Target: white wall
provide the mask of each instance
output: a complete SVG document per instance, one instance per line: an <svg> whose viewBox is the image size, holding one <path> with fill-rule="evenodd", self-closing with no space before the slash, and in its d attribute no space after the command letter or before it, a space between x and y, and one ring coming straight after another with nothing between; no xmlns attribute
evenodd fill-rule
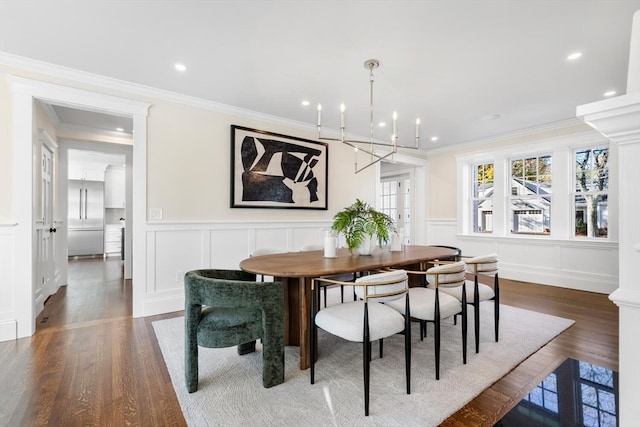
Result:
<svg viewBox="0 0 640 427"><path fill-rule="evenodd" d="M60 100L83 109L95 102L99 111L130 112L134 117L133 192L133 224L127 223L127 228L133 230L133 271L134 317L182 309L179 286L175 287L176 271L186 271L192 265L236 267L251 251L225 252L222 258L207 259L207 253L216 255L216 251L195 252L191 247L194 236L202 242L204 232L215 224L236 222L229 231L217 231L235 239L238 231L254 237L258 245L266 245L277 233L264 230L283 227L268 224L287 224L287 249L296 250L305 243L320 243L318 226L307 226L311 222L327 226L338 209L353 202L356 197L374 203L379 166L354 176L352 169L352 150L340 143L329 146L328 210L274 209L233 209L229 208L230 174L230 126L234 124L314 140L315 127L174 94L142 88L127 83L65 70L59 73L56 67L36 64L37 71L2 66L0 70L0 110L5 125L0 133L0 162L3 172L10 171L10 177L0 193L0 221L8 237L0 239L1 251L16 254L9 273L3 273L0 288L0 299L10 301L3 307L2 324L18 323L18 333L10 338L28 335L34 331L33 307L24 302L32 293L34 276L18 272L31 271L30 220L33 216L30 191L32 149L29 134L33 116L32 99ZM149 221L149 208L160 208L164 213L161 221ZM174 225L194 222L204 224L195 230ZM12 79L18 84L10 87L6 82ZM13 86L19 87L19 94L14 93ZM167 273L172 279L166 283ZM156 234L158 226L163 233Z"/></svg>
<svg viewBox="0 0 640 427"><path fill-rule="evenodd" d="M115 96L123 102L149 103L148 117L136 116L141 130L135 135L143 141L145 155L136 160L134 144L134 169L142 174L133 184L143 196L132 201L138 212L134 230L134 316L142 316L181 309L180 283L176 281L176 273L205 266L235 266L257 246L273 246L276 240L289 250L296 250L304 243L315 243L320 232L327 228L334 213L357 197L375 203L379 166L356 175L352 171L352 151L338 143L329 146L329 210L233 209L229 208L230 172L230 125L234 124L314 140L316 127L191 98L79 73L60 77L53 66L37 72L4 66L0 72L0 111L5 119L12 117L12 94L6 83L9 74L33 78L105 96ZM614 240L598 246L554 238L530 244L527 240L466 238L458 233L458 183L456 155L463 152L509 146L514 143L536 145L541 140L584 131L586 126L573 123L563 123L517 134L494 141L480 141L454 149L428 153L428 166L424 167L424 159L407 154L416 171L416 180L426 191L417 196L416 243L447 244L461 247L466 254L499 252L502 277L609 293L617 279L617 245ZM3 186L0 196L0 224L13 224L16 210L11 186ZM16 147L12 140L12 132L4 129L0 133L0 166L13 170L12 155ZM15 276L4 273L0 296L20 298ZM18 244L12 237L12 229L5 227L6 237L0 240L5 253ZM164 212L162 221L149 221L149 208L160 208ZM220 252L219 241L225 241L231 248ZM17 264L14 271L29 267Z"/></svg>
<svg viewBox="0 0 640 427"><path fill-rule="evenodd" d="M429 155L429 215L427 219L427 243L456 246L466 255L499 254L500 277L543 284L609 294L618 287L618 211L617 147L610 145L609 239L590 239L573 237L571 178L573 163L573 149L588 146L608 144L607 138L574 119L565 122L520 132L491 140L478 141L461 148L435 151ZM507 198L494 197L494 229L492 233L473 233L469 228L470 215L469 198L471 181L468 175L469 166L474 163L487 161L494 162L496 170L496 189L500 186L498 171L505 169L509 156L539 153L553 153L553 174L554 190L551 209L552 219L551 236L512 235L509 230Z"/></svg>
<svg viewBox="0 0 640 427"><path fill-rule="evenodd" d="M148 226L146 231L147 253L146 265L147 269L147 282L145 291L149 297L144 300L144 312L148 315L181 310L184 308L184 299L183 276L186 271L204 268L216 268L237 269L240 261L248 257L257 248L276 248L284 251L298 251L306 244L322 244L325 230L330 229L331 221L216 221L214 222L183 222L159 223Z"/></svg>

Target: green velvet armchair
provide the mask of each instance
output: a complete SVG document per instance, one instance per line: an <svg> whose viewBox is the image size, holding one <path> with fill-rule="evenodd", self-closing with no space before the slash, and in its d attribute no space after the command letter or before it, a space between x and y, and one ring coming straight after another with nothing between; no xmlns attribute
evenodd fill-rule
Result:
<svg viewBox="0 0 640 427"><path fill-rule="evenodd" d="M185 376L187 388L190 393L195 392L198 386L198 346L213 348L223 348L237 345L239 356L255 351L257 339L261 339L263 355L263 387L268 388L284 382L284 287L282 282L255 282L256 275L240 271L207 269L187 272L184 279L185 289Z"/></svg>

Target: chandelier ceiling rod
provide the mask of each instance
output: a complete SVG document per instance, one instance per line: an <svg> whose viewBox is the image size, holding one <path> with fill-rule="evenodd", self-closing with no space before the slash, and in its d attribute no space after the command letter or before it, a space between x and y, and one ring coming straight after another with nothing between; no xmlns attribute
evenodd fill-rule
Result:
<svg viewBox="0 0 640 427"><path fill-rule="evenodd" d="M373 95L374 77L373 70L379 68L380 62L376 59L370 59L364 62L364 68L369 70L370 95L369 113L370 111L370 136L369 141L345 139L345 104L340 104L340 130L341 138L322 137L321 133L322 121L322 106L318 103L317 110L318 114L317 119L318 139L326 141L339 141L353 148L355 153L354 168L356 174L365 169L391 156L396 153L398 148L397 141L398 138L396 129L397 111L393 111L393 132L391 136L391 144L378 142L374 141L374 110ZM371 161L365 166L358 168L358 152L361 151L371 156ZM415 139L415 146L400 146L403 148L419 149L419 128L420 120L416 118ZM374 146L384 146L390 148L389 152L383 155L375 153ZM369 144L369 149L362 148L357 144Z"/></svg>

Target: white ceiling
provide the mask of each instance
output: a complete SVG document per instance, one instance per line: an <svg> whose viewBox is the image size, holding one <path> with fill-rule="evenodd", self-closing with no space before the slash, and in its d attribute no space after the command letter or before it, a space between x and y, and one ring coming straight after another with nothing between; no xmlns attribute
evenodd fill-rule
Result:
<svg viewBox="0 0 640 427"><path fill-rule="evenodd" d="M399 144L413 144L416 117L421 118L422 149L456 144L574 118L576 106L602 99L605 91L616 90L618 95L625 94L632 14L640 8L640 0L568 0L556 1L520 0L338 1L272 1L264 0L222 1L38 1L0 0L0 51L301 122L314 126L317 118L315 104L323 103L323 124L336 130L339 123L339 103L345 102L347 132L369 135L369 97L368 72L362 65L368 57L380 60L381 66L375 73L375 121L390 120L393 109L398 111ZM376 138L387 141L392 129L375 130ZM567 61L565 57L576 50L584 53L578 61ZM182 74L172 66L179 60L188 67ZM308 99L312 105L302 108L301 100ZM433 135L440 137L436 143L428 139ZM498 113L500 119L486 119Z"/></svg>

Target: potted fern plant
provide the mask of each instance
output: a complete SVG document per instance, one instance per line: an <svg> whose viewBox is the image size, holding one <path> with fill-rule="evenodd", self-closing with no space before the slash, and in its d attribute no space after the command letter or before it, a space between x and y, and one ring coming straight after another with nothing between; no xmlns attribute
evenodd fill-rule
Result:
<svg viewBox="0 0 640 427"><path fill-rule="evenodd" d="M390 233L395 232L394 220L387 214L377 211L367 203L357 199L354 203L336 213L333 218L333 222L331 227L334 232L343 234L349 251L353 254L354 250L358 248L360 255L369 255L374 246L376 240L381 247L388 243L390 237Z"/></svg>

